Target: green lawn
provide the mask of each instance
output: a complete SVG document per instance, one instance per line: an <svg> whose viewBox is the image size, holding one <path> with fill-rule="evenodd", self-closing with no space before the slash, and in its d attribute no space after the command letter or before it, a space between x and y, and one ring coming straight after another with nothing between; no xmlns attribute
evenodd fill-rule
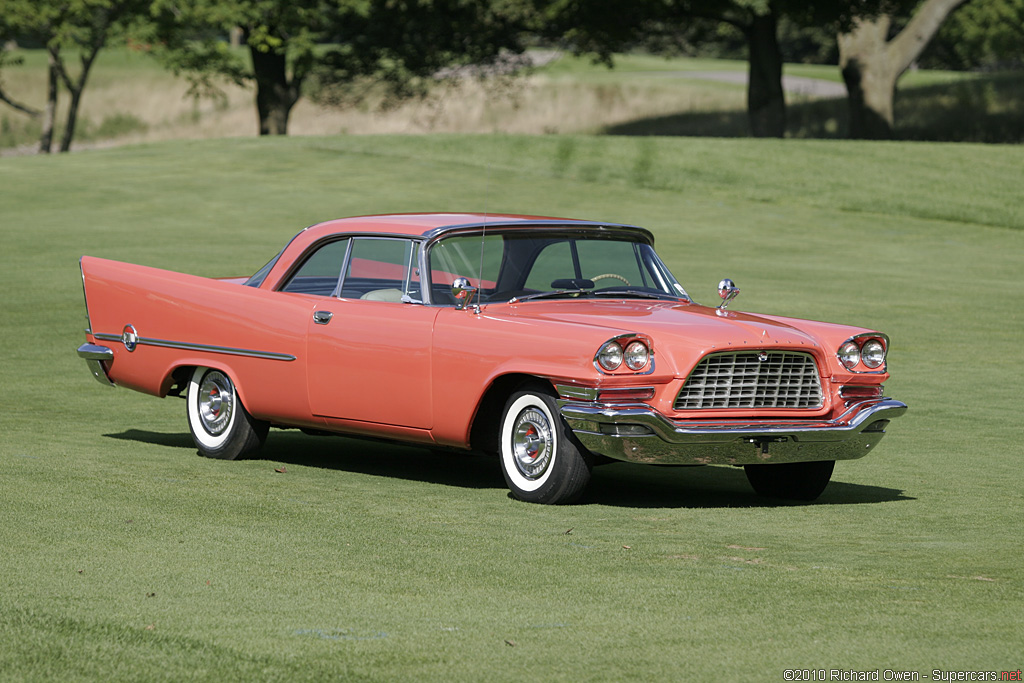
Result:
<svg viewBox="0 0 1024 683"><path fill-rule="evenodd" d="M1024 569L1021 564L1021 338L1024 331L1024 148L1003 146L647 138L371 136L164 143L60 156L0 159L0 340L8 356L0 373L0 679L7 680L782 680L785 668L1017 671L1024 646ZM84 253L209 275L252 273L300 228L323 219L364 213L427 210L515 211L637 223L654 230L660 253L696 300L711 301L719 278L731 276L743 290L733 308L861 324L892 336L888 394L911 405L874 454L838 465L833 482L815 505L779 505L755 497L740 470L725 468L650 468L620 464L599 468L582 504L563 508L527 505L510 500L495 462L382 444L272 431L262 459L226 463L197 457L186 428L184 402L102 388L75 355L85 322L77 259Z"/></svg>

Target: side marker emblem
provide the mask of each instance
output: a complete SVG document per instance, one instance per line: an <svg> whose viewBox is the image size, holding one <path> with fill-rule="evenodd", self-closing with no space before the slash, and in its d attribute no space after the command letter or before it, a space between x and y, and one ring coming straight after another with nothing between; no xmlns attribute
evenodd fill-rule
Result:
<svg viewBox="0 0 1024 683"><path fill-rule="evenodd" d="M130 323L124 327L121 337L121 339L127 351L132 352L136 348L138 341L138 336L134 327Z"/></svg>

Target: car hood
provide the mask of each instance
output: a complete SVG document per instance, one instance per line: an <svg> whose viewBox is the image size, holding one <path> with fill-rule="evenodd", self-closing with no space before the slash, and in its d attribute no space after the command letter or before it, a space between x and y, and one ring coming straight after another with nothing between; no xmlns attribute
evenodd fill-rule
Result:
<svg viewBox="0 0 1024 683"><path fill-rule="evenodd" d="M525 302L509 306L506 314L520 318L571 322L602 327L618 332L634 332L675 338L692 344L721 343L756 345L816 344L813 338L793 325L747 313L721 310L695 304L678 304L669 302L605 301L560 301L556 302ZM490 308L489 314L498 312Z"/></svg>
<svg viewBox="0 0 1024 683"><path fill-rule="evenodd" d="M658 353L667 353L681 361L694 359L712 351L748 348L790 348L811 351L821 344L815 337L789 323L741 312L725 311L695 304L654 301L622 301L565 300L559 301L531 301L503 306L500 314L496 307L488 307L487 313L540 321L560 321L608 329L608 338L621 333L638 333L650 336Z"/></svg>

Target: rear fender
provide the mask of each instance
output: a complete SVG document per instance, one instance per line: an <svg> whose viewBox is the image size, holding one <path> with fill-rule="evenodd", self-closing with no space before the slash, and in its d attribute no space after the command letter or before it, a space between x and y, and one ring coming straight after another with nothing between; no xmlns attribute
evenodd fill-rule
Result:
<svg viewBox="0 0 1024 683"><path fill-rule="evenodd" d="M107 363L108 377L117 385L153 395L166 396L181 368L201 366L217 368L231 377L247 410L260 420L272 416L287 423L306 424L313 422L309 408L305 362L305 335L314 304L309 298L262 290L224 281L84 256L81 262L91 342L111 348L114 358Z"/></svg>

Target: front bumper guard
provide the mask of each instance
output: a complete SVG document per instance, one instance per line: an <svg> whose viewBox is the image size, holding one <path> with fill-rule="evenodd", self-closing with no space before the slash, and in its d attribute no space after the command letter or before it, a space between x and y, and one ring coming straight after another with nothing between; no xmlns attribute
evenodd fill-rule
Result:
<svg viewBox="0 0 1024 683"><path fill-rule="evenodd" d="M106 386L114 386L114 383L110 380L102 363L104 361L112 361L114 357L113 351L108 347L87 343L79 347L77 350L78 355L86 361L90 371L97 381Z"/></svg>
<svg viewBox="0 0 1024 683"><path fill-rule="evenodd" d="M868 454L880 441L890 420L903 415L907 409L906 404L888 397L853 403L840 417L830 420L754 420L672 421L645 404L613 406L564 398L559 400L561 414L580 442L593 453L624 461L651 464L720 464L737 465L856 459Z"/></svg>

